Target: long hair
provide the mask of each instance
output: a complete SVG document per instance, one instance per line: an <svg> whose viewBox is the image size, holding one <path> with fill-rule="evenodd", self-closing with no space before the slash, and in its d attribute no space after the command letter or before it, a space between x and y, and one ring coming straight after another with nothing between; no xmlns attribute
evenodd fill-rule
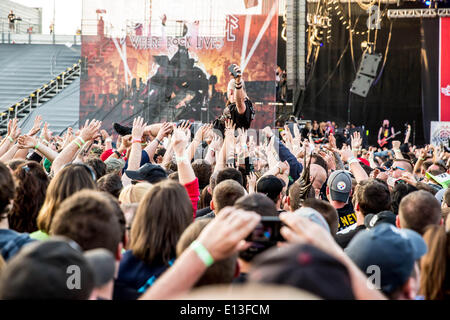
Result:
<svg viewBox="0 0 450 320"><path fill-rule="evenodd" d="M46 173L39 163L33 161L29 161L15 169L13 173L16 183L16 190L12 208L8 216L9 228L19 232L25 232L30 233L38 230L37 223L37 216L44 202L49 181Z"/></svg>
<svg viewBox="0 0 450 320"><path fill-rule="evenodd" d="M421 260L420 264L421 268L420 287L420 293L424 296L426 300L439 300L450 297L450 232L446 232L443 226L439 225L430 225L427 228L423 236L428 248L428 252Z"/></svg>
<svg viewBox="0 0 450 320"><path fill-rule="evenodd" d="M48 187L45 199L37 219L37 225L40 230L48 234L50 230L50 228L54 215L62 201L76 192L83 189L91 189L95 190L96 186L90 168L83 164L72 164L65 167L59 171L51 181Z"/></svg>
<svg viewBox="0 0 450 320"><path fill-rule="evenodd" d="M155 184L145 195L140 203L134 218L130 233L130 243L129 248L135 256L148 264L157 263L163 263L167 265L171 259L176 257L176 245L180 237L183 232L193 220L193 208L186 189L179 183L168 179Z"/></svg>

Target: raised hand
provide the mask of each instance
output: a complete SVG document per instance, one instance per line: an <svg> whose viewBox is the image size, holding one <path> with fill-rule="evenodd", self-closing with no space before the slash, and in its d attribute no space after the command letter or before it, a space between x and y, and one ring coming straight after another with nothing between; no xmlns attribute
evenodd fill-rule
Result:
<svg viewBox="0 0 450 320"><path fill-rule="evenodd" d="M28 149L36 147L37 141L33 136L29 135L23 135L18 138L18 145L19 149Z"/></svg>
<svg viewBox="0 0 450 320"><path fill-rule="evenodd" d="M235 128L236 126L231 119L227 119L225 122L225 136L232 136L234 137Z"/></svg>
<svg viewBox="0 0 450 320"><path fill-rule="evenodd" d="M168 122L166 122L162 124L158 132L158 134L156 138L160 141L161 141L166 137L172 132L173 128L172 124Z"/></svg>
<svg viewBox="0 0 450 320"><path fill-rule="evenodd" d="M253 193L256 192L256 184L257 180L256 176L254 172L250 172L248 176L247 177L248 189L249 193Z"/></svg>
<svg viewBox="0 0 450 320"><path fill-rule="evenodd" d="M211 128L212 128L212 124L204 124L199 128L195 134L194 139L195 140L200 143L205 140L206 136L207 138L207 133L210 132Z"/></svg>
<svg viewBox="0 0 450 320"><path fill-rule="evenodd" d="M215 261L218 261L226 258L237 252L247 249L251 245L244 240L255 228L261 220L261 216L254 212L241 210L237 210L233 207L226 207L220 211L218 215L206 226L200 234L197 240L205 246Z"/></svg>
<svg viewBox="0 0 450 320"><path fill-rule="evenodd" d="M33 136L39 132L42 124L42 117L43 116L39 115L35 118L34 123L32 129L29 131L27 135Z"/></svg>
<svg viewBox="0 0 450 320"><path fill-rule="evenodd" d="M51 134L48 129L48 123L46 122L45 121L44 126L41 133L41 138L44 139L49 142L50 141L52 137ZM87 119L86 123L88 121Z"/></svg>
<svg viewBox="0 0 450 320"><path fill-rule="evenodd" d="M90 120L92 121L86 120L86 121L85 125L81 131L80 132L80 137L86 142L93 139L97 138L100 134L99 132L101 125L101 121L98 121L94 119Z"/></svg>
<svg viewBox="0 0 450 320"><path fill-rule="evenodd" d="M138 117L133 120L132 137L133 140L142 140L142 139L146 125L147 125L142 117Z"/></svg>
<svg viewBox="0 0 450 320"><path fill-rule="evenodd" d="M21 130L22 129L18 128L18 119L16 118L14 119L13 120L11 126L11 130L9 134L10 137L14 140L15 140L20 136Z"/></svg>
<svg viewBox="0 0 450 320"><path fill-rule="evenodd" d="M172 137L172 146L174 151L177 156L183 156L184 153L189 140L188 134L187 136L186 131L180 128L176 128L178 129L175 129L173 134Z"/></svg>
<svg viewBox="0 0 450 320"><path fill-rule="evenodd" d="M359 131L355 131L351 137L351 145L353 150L359 150L361 148L362 144L362 139Z"/></svg>

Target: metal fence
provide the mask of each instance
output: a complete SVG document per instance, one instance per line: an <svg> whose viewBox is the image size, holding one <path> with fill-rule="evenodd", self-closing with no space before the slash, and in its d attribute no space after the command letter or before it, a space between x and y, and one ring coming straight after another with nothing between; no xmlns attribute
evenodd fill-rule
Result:
<svg viewBox="0 0 450 320"><path fill-rule="evenodd" d="M14 28L12 29L10 28L10 24L7 18L0 18L0 32L4 33L21 34L30 34L28 33L34 34L41 33L41 29L40 25L31 21L24 20L20 21L15 21L14 24Z"/></svg>

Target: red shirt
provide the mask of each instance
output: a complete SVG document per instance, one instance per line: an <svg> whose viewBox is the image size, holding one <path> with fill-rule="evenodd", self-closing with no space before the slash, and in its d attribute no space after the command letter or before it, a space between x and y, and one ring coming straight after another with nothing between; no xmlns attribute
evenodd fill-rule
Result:
<svg viewBox="0 0 450 320"><path fill-rule="evenodd" d="M193 218L195 219L198 206L199 197L200 195L198 178L194 178L196 179L184 185L185 188L191 201L193 209Z"/></svg>

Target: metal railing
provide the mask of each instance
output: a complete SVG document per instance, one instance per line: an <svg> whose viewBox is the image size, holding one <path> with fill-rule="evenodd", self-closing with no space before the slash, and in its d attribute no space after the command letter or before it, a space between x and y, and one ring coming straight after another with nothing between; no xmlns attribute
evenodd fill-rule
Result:
<svg viewBox="0 0 450 320"><path fill-rule="evenodd" d="M65 88L67 84L66 81L76 74L80 75L81 69L81 58L77 63L63 71L53 79L39 88L34 91L27 97L22 99L9 107L4 111L0 113L0 131L7 127L9 120L15 118L26 110L30 112L33 106L37 107L43 103L42 100L43 98L48 97L49 93L55 91L58 93Z"/></svg>
<svg viewBox="0 0 450 320"><path fill-rule="evenodd" d="M0 31L3 33L8 33L8 32L16 34L30 34L28 33L35 34L40 33L42 32L40 24L25 20L19 21L15 21L14 24L14 29L12 30L10 29L10 25L8 19L4 18L0 18Z"/></svg>

